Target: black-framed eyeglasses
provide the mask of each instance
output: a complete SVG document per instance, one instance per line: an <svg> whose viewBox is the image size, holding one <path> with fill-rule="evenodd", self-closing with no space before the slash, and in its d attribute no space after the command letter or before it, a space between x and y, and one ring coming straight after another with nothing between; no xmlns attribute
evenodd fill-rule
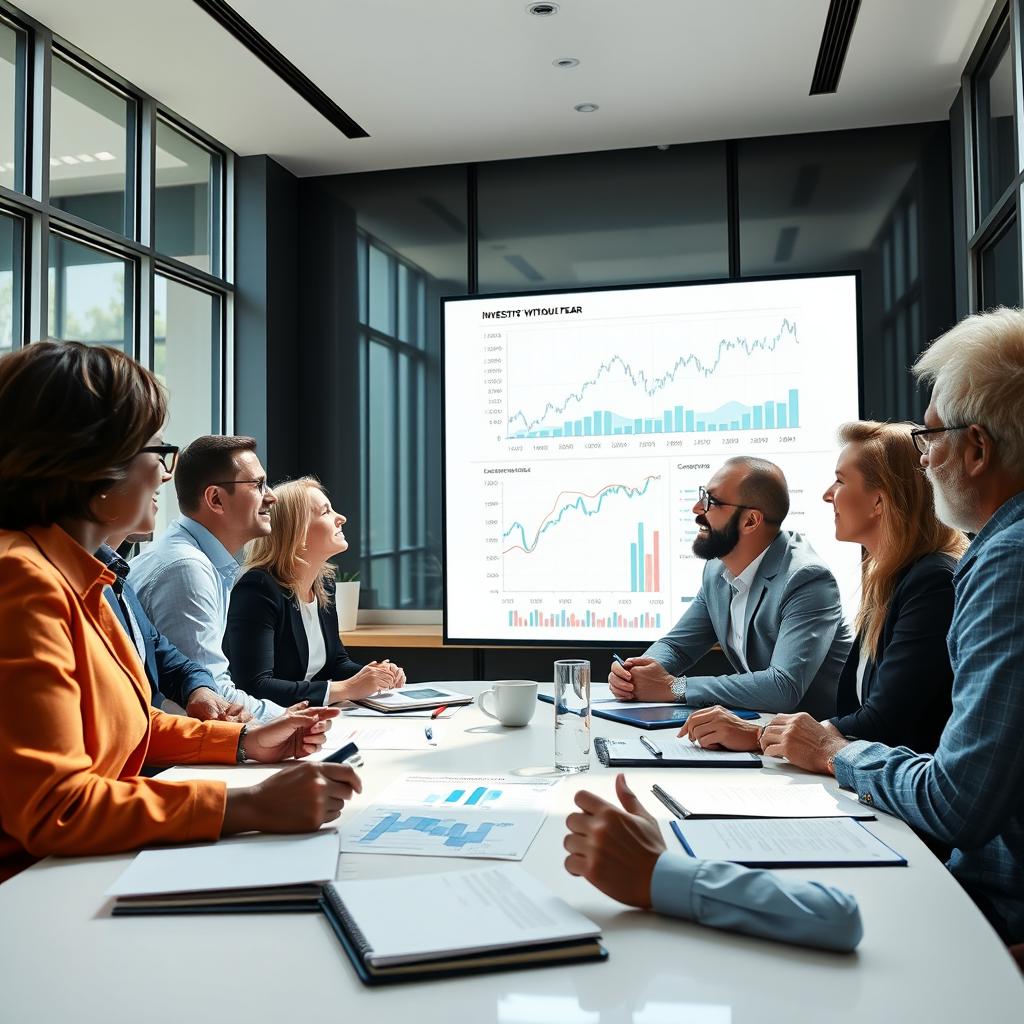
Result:
<svg viewBox="0 0 1024 1024"><path fill-rule="evenodd" d="M924 455L928 453L932 442L927 435L959 430L968 429L972 424L962 424L964 425L947 426L932 428L917 428L910 431L915 447L920 454Z"/></svg>
<svg viewBox="0 0 1024 1024"><path fill-rule="evenodd" d="M180 448L174 445L155 445L141 448L139 453L152 453L156 454L164 469L168 473L172 473L175 465Z"/></svg>
<svg viewBox="0 0 1024 1024"><path fill-rule="evenodd" d="M761 511L761 510L754 507L720 500L712 495L702 486L699 489L699 502L702 506L704 512L707 513L711 507L730 507Z"/></svg>
<svg viewBox="0 0 1024 1024"><path fill-rule="evenodd" d="M238 484L251 484L255 485L260 494L265 494L268 489L267 478L263 477L251 479L242 479L222 481L210 481L211 485L222 486L228 486Z"/></svg>

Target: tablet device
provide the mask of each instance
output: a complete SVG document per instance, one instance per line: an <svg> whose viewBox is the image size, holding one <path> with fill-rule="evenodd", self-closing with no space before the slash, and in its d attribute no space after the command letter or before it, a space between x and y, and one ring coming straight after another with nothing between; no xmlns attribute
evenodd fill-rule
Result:
<svg viewBox="0 0 1024 1024"><path fill-rule="evenodd" d="M644 729L664 729L681 727L691 714L702 709L683 705L666 705L631 708L627 707L605 708L599 704L590 706L592 715L609 720L620 722ZM757 712L739 709L729 709L738 717L749 720L756 720L759 716Z"/></svg>

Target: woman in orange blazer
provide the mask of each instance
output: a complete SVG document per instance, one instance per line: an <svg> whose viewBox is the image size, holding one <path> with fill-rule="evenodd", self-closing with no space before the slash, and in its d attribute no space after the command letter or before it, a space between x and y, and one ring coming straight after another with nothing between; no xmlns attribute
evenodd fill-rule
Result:
<svg viewBox="0 0 1024 1024"><path fill-rule="evenodd" d="M116 349L41 341L0 359L0 680L0 882L42 856L104 854L156 843L206 840L253 829L282 832L309 830L337 817L345 800L362 787L351 767L309 763L285 769L253 789L228 792L223 782L167 782L138 776L142 766L201 762L278 761L317 750L335 709L297 709L264 726L198 721L165 714L149 706L149 686L138 653L101 595L114 576L92 554L109 534L128 531L149 514L176 450L161 440L167 405L160 384L148 371Z"/></svg>

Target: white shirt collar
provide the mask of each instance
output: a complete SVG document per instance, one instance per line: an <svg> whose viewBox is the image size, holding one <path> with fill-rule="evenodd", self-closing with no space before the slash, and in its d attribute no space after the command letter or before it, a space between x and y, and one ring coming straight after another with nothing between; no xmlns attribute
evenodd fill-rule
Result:
<svg viewBox="0 0 1024 1024"><path fill-rule="evenodd" d="M746 593L750 588L758 569L769 549L765 548L759 555L754 558L738 576L734 576L727 568L723 567L722 578L738 593Z"/></svg>

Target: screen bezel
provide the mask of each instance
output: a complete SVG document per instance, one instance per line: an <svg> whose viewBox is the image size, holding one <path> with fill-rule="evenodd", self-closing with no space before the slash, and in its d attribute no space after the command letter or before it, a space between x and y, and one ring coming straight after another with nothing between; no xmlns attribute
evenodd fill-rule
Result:
<svg viewBox="0 0 1024 1024"><path fill-rule="evenodd" d="M622 645L621 641L577 639L532 639L528 640L492 637L452 637L449 631L448 594L449 583L448 562L448 485L446 342L446 308L449 303L497 299L527 299L539 296L576 295L621 291L648 291L656 289L770 282L796 281L831 278L853 278L855 293L855 319L858 409L858 419L864 416L864 369L862 272L858 269L771 275L763 275L584 287L491 292L440 297L440 347L442 480L441 485L442 513L442 644L454 647L557 648L567 650L610 650Z"/></svg>

